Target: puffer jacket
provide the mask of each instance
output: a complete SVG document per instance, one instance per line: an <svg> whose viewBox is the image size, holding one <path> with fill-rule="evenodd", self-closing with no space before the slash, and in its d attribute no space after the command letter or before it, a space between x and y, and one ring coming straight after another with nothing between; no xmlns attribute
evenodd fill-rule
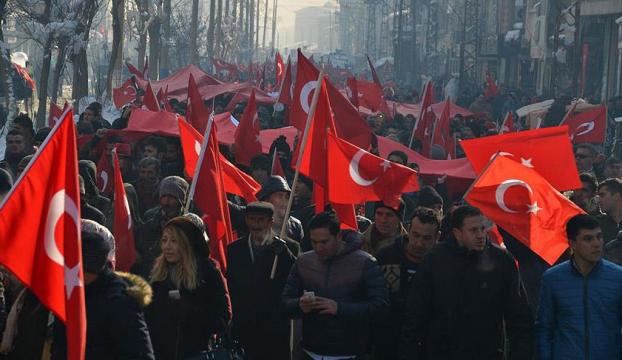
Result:
<svg viewBox="0 0 622 360"><path fill-rule="evenodd" d="M620 333L622 326L622 268L606 260L600 260L586 277L579 273L571 259L546 271L542 278L539 307L536 328L539 356L539 360L579 360L622 359L622 338Z"/></svg>
<svg viewBox="0 0 622 360"><path fill-rule="evenodd" d="M367 350L371 321L385 314L388 307L388 292L383 275L374 257L360 249L362 239L359 233L349 232L343 236L346 245L339 254L328 260L321 260L314 251L306 252L299 257L291 271L282 295L285 308L291 318L303 318L302 344L303 348L317 354L332 356L362 355ZM338 303L337 315L325 315L313 312L304 315L298 301L305 291L313 291L316 296L332 299Z"/></svg>
<svg viewBox="0 0 622 360"><path fill-rule="evenodd" d="M143 313L143 308L150 303L152 294L151 289L145 280L135 275L123 273L114 273L106 268L95 281L85 286L85 301L87 317L87 333L85 358L91 360L154 360L154 354L148 330ZM67 359L66 349L65 329L58 321L55 325L52 359Z"/></svg>

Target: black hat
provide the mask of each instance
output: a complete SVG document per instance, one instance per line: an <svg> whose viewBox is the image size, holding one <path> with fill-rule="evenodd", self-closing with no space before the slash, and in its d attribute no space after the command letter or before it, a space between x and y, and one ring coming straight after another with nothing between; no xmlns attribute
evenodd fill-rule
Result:
<svg viewBox="0 0 622 360"><path fill-rule="evenodd" d="M437 191L433 187L429 186L425 186L420 189L419 195L419 201L418 205L422 207L426 207L430 208L434 205L439 204L442 206L444 203L443 199Z"/></svg>
<svg viewBox="0 0 622 360"><path fill-rule="evenodd" d="M92 220L81 219L81 234L82 248L83 268L84 272L95 274L99 274L104 268L108 261L114 261L114 238L108 229Z"/></svg>
<svg viewBox="0 0 622 360"><path fill-rule="evenodd" d="M405 204L404 202L400 197L399 202L399 206L397 209L390 206L381 201L376 202L375 205L374 210L378 209L379 208L386 208L392 210L400 220L401 221L403 221L405 214Z"/></svg>
<svg viewBox="0 0 622 360"><path fill-rule="evenodd" d="M287 182L284 178L280 176L275 175L270 177L262 187L257 196L258 200L264 201L272 194L276 192L286 192L290 193L291 189Z"/></svg>
<svg viewBox="0 0 622 360"><path fill-rule="evenodd" d="M245 211L245 215L255 214L256 215L264 215L270 217L272 217L274 213L274 207L271 203L263 201L255 201L257 202L252 202L247 205Z"/></svg>
<svg viewBox="0 0 622 360"><path fill-rule="evenodd" d="M174 218L167 222L164 228L171 226L175 227L182 231L188 238L190 243L194 250L197 257L209 256L209 247L204 235L204 230L199 227L195 222L187 217L183 216L179 216Z"/></svg>

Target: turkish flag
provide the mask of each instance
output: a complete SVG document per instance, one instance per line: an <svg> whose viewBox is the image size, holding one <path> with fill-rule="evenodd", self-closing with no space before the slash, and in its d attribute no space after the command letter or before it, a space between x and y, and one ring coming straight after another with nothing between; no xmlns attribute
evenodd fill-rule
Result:
<svg viewBox="0 0 622 360"><path fill-rule="evenodd" d="M69 105L68 104L66 100L62 109L52 102L50 104L50 111L48 121L48 127L53 128L57 122L61 119L62 115Z"/></svg>
<svg viewBox="0 0 622 360"><path fill-rule="evenodd" d="M276 175L281 177L286 178L285 172L283 169L280 158L277 151L274 151L273 156L271 170L271 175L274 176Z"/></svg>
<svg viewBox="0 0 622 360"><path fill-rule="evenodd" d="M316 87L319 72L314 66L302 53L299 48L298 53L298 57L296 79L293 94L292 104L290 116L290 125L291 125L302 131L304 130L306 121L310 110L313 94Z"/></svg>
<svg viewBox="0 0 622 360"><path fill-rule="evenodd" d="M432 107L432 103L434 99L434 90L432 81L428 81L424 88L421 104L421 109L418 117L415 123L414 129L414 136L422 142L422 154L425 156L429 156L432 140L432 134L435 116Z"/></svg>
<svg viewBox="0 0 622 360"><path fill-rule="evenodd" d="M157 98L153 90L150 82L148 82L146 87L144 96L143 97L143 106L145 106L148 110L153 111L159 111L161 110L158 99Z"/></svg>
<svg viewBox="0 0 622 360"><path fill-rule="evenodd" d="M379 93L379 97L375 100L379 103L379 111L386 115L389 120L392 120L393 115L388 106L384 97L383 89L382 84L376 71L368 55L367 54L368 65L369 63L374 84L375 84L375 93Z"/></svg>
<svg viewBox="0 0 622 360"><path fill-rule="evenodd" d="M291 63L288 57L286 69L283 80L280 85L280 90L279 95L278 102L285 105L290 105L292 101L293 95L292 71L291 67Z"/></svg>
<svg viewBox="0 0 622 360"><path fill-rule="evenodd" d="M356 78L354 77L349 77L346 82L346 90L350 101L357 109L359 106L359 97L358 82Z"/></svg>
<svg viewBox="0 0 622 360"><path fill-rule="evenodd" d="M275 76L276 86L280 85L284 78L285 72L285 65L283 59L278 51L277 51L275 55Z"/></svg>
<svg viewBox="0 0 622 360"><path fill-rule="evenodd" d="M395 208L399 208L399 201L401 193L419 191L418 174L412 169L389 161L374 155L347 142L329 133L328 138L328 152L330 156L327 163L331 173L328 179L329 199L337 203L346 203L355 204L370 201L381 201Z"/></svg>
<svg viewBox="0 0 622 360"><path fill-rule="evenodd" d="M104 151L103 151L97 164L96 183L97 186L104 195L112 195L114 187L113 169L112 165L110 161L110 156Z"/></svg>
<svg viewBox="0 0 622 360"><path fill-rule="evenodd" d="M507 157L497 156L483 174L477 179L472 188L464 198L471 204L481 209L485 215L532 250L550 265L554 264L568 246L565 228L567 221L574 216L585 212L561 194L535 170Z"/></svg>
<svg viewBox="0 0 622 360"><path fill-rule="evenodd" d="M442 146L445 150L447 154L448 159L456 159L455 142L452 132L451 134L450 102L447 98L444 103L443 109L440 117L437 122L434 131L433 143Z"/></svg>
<svg viewBox="0 0 622 360"><path fill-rule="evenodd" d="M252 90L248 103L234 135L235 141L235 156L237 163L250 167L251 160L254 156L262 154L262 147L260 133L260 125L257 116L257 110L254 90Z"/></svg>
<svg viewBox="0 0 622 360"><path fill-rule="evenodd" d="M506 133L515 132L517 131L516 127L514 123L513 113L512 112L508 112L502 124L501 128L499 132L500 135Z"/></svg>
<svg viewBox="0 0 622 360"><path fill-rule="evenodd" d="M226 270L226 262L225 249L230 243L234 241L231 222L229 212L217 138L217 131L213 121L209 121L207 125L209 127L207 136L203 141L197 165L194 175L190 191L190 199L193 199L198 208L207 216L208 220L207 226L209 231L210 240L209 244L211 253L215 260L219 261L222 268Z"/></svg>
<svg viewBox="0 0 622 360"><path fill-rule="evenodd" d="M605 105L600 105L600 106L578 114L570 114L565 120L565 125L568 125L569 132L571 139L574 143L602 143L605 141L607 122L607 109Z"/></svg>
<svg viewBox="0 0 622 360"><path fill-rule="evenodd" d="M125 190L116 147L112 152L114 167L114 221L113 226L115 242L115 255L116 261L115 268L121 271L129 272L136 259L136 252L134 238L134 226L127 197Z"/></svg>
<svg viewBox="0 0 622 360"><path fill-rule="evenodd" d="M156 96L160 105L162 105L165 111L172 112L174 112L168 100L168 85L167 85L165 90L162 89L164 88L160 88Z"/></svg>
<svg viewBox="0 0 622 360"><path fill-rule="evenodd" d="M207 109L204 104L197 85L193 76L189 75L187 105L186 117L188 120L199 133L205 133L210 112Z"/></svg>
<svg viewBox="0 0 622 360"><path fill-rule="evenodd" d="M300 165L300 172L314 181L314 189L313 194L316 213L321 213L329 202L328 195L328 184L329 178L328 163L327 132L335 133L335 126L332 114L333 113L329 99L327 85L327 80L323 79L319 97L315 113L311 123ZM347 202L340 205L335 202L333 206L341 222L352 228L357 228L356 217L352 203ZM299 153L299 148L302 144L301 140L295 153Z"/></svg>
<svg viewBox="0 0 622 360"><path fill-rule="evenodd" d="M581 188L581 183L575 161L572 145L568 136L568 126L544 128L460 141L460 144L476 173L481 173L485 167L497 152L502 156L510 157L521 162L537 171L558 190L563 191Z"/></svg>
<svg viewBox="0 0 622 360"><path fill-rule="evenodd" d="M121 108L126 105L135 101L136 97L136 90L133 83L131 79L127 79L119 88L113 88L113 102L117 108Z"/></svg>
<svg viewBox="0 0 622 360"><path fill-rule="evenodd" d="M60 121L53 129L0 206L0 263L15 275L17 279L34 293L45 307L52 311L66 326L68 360L84 359L86 336L86 323L82 266L80 231L80 204L76 139L76 131L71 110L67 109Z"/></svg>
<svg viewBox="0 0 622 360"><path fill-rule="evenodd" d="M256 201L256 193L261 189L261 185L254 180L251 176L245 173L230 162L220 153L220 158L223 175L223 179L226 192L238 195L242 197L248 202ZM194 176L196 165L198 161L203 137L189 124L180 117L178 120L180 136L184 158L186 174L190 177Z"/></svg>
<svg viewBox="0 0 622 360"><path fill-rule="evenodd" d="M130 63L126 61L126 65L130 73L141 79L144 78L144 72L142 72L135 67L135 66Z"/></svg>

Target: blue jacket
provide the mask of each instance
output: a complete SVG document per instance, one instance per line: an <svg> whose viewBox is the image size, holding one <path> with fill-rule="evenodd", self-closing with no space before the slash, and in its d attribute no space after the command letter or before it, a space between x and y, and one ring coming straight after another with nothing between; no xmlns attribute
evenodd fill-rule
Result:
<svg viewBox="0 0 622 360"><path fill-rule="evenodd" d="M622 267L601 259L586 278L582 276L571 261L566 261L546 271L542 278L538 314L536 326L539 360L580 360L621 359L622 339L621 335L622 323Z"/></svg>

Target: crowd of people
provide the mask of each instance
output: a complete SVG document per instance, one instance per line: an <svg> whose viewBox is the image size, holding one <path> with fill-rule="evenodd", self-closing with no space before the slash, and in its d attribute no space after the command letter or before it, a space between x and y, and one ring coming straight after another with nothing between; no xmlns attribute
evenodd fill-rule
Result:
<svg viewBox="0 0 622 360"><path fill-rule="evenodd" d="M261 186L256 201L248 203L239 197L228 194L229 212L237 239L226 248L226 269L210 256L208 230L198 209L187 205L191 179L187 176L179 138L150 135L134 143L126 143L107 129L125 129L132 108L124 109L122 116L111 123L101 117L101 105L93 103L81 114L78 122L81 228L87 319L86 359L196 359L226 339L229 347L250 360L321 359L327 360L366 359L616 359L622 357L622 266L622 207L622 161L610 148L578 143L574 150L582 188L565 194L588 214L575 216L565 225L569 249L552 268L522 243L499 228L505 248L492 241L492 225L480 210L461 201L462 194L450 196L444 181L422 184L420 192L403 194L397 208L378 202L357 205L358 230L346 230L331 209L315 209L312 198L314 182L301 175L292 194L291 148L282 136L273 142L269 154L257 155L245 169ZM17 279L4 270L0 284L0 359L65 359L66 351L64 328ZM114 199L98 186L97 165L102 156L108 156L116 146L134 228L136 261L128 274L115 271L115 242L112 233ZM5 197L51 129L35 129L30 118L21 113L6 134L6 153L0 164L0 198ZM368 119L377 134L406 143L415 119L398 115L389 123L381 116ZM498 128L488 124L497 122L492 112L480 120L453 118L453 129L464 139L495 134ZM282 115L261 107L257 114L264 128L282 125ZM387 160L412 167L405 152L393 151ZM272 157L276 152L286 176L272 175ZM519 104L510 94L499 104L513 112ZM622 100L612 99L611 115L622 110ZM220 151L235 163L235 153L223 145ZM290 196L294 197L291 214L286 212ZM239 119L243 109L237 106L232 115ZM216 103L215 112L223 111L222 103ZM183 113L183 104L170 104ZM279 236L284 225L286 237Z"/></svg>

